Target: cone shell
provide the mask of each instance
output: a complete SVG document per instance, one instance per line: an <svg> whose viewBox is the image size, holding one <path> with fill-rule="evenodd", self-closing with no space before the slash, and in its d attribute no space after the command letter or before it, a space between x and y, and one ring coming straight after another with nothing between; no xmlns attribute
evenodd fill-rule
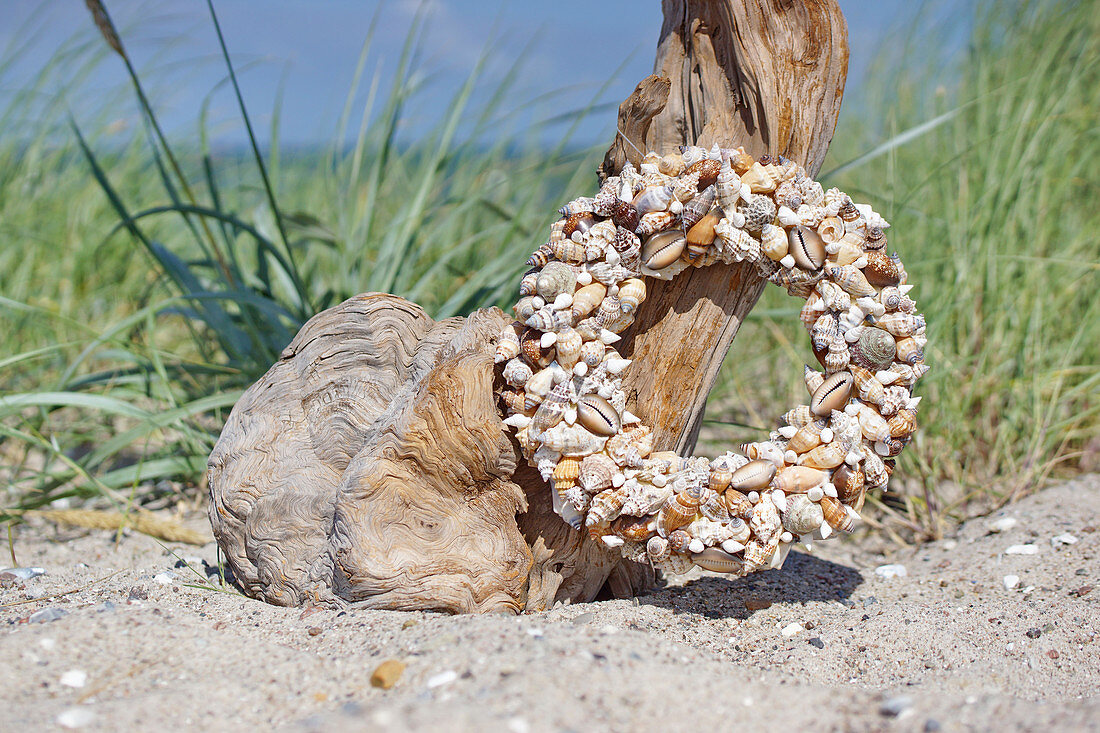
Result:
<svg viewBox="0 0 1100 733"><path fill-rule="evenodd" d="M850 372L842 371L829 376L816 391L811 399L810 408L813 414L820 416L827 416L834 410L843 408L847 402L854 384L854 380Z"/></svg>
<svg viewBox="0 0 1100 733"><path fill-rule="evenodd" d="M708 159L698 161L685 168L684 175L699 174L699 180L698 187L700 191L714 184L717 179L721 164L719 160Z"/></svg>
<svg viewBox="0 0 1100 733"><path fill-rule="evenodd" d="M607 293L606 286L598 282L594 282L580 288L574 293L571 314L574 322L578 322L598 307Z"/></svg>
<svg viewBox="0 0 1100 733"><path fill-rule="evenodd" d="M622 426L620 416L608 401L599 395L591 394L582 398L578 404L578 412L577 419L580 424L597 435L612 436L619 432Z"/></svg>
<svg viewBox="0 0 1100 733"><path fill-rule="evenodd" d="M847 532L851 532L854 528L854 521L848 513L843 504L833 497L823 496L820 502L820 506L825 521L835 530Z"/></svg>
<svg viewBox="0 0 1100 733"><path fill-rule="evenodd" d="M881 251L872 251L865 254L867 262L863 269L864 274L869 283L878 287L896 286L900 280L900 273L895 261Z"/></svg>
<svg viewBox="0 0 1100 733"><path fill-rule="evenodd" d="M821 444L821 433L827 425L826 420L818 419L805 425L798 429L788 442L787 449L793 451L797 454L802 454L816 447Z"/></svg>

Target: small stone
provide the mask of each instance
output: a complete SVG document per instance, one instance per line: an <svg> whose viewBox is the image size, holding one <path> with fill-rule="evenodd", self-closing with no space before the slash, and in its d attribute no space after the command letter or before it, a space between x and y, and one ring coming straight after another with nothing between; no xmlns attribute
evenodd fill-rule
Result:
<svg viewBox="0 0 1100 733"><path fill-rule="evenodd" d="M452 683L458 678L458 674L453 670L448 670L432 676L427 681L427 688L433 688L438 687Z"/></svg>
<svg viewBox="0 0 1100 733"><path fill-rule="evenodd" d="M1059 659L1060 655L1057 650L1052 649L1045 652L1049 659L1055 660Z"/></svg>
<svg viewBox="0 0 1100 733"><path fill-rule="evenodd" d="M822 639L818 637L814 637L808 640L808 644L815 647L819 649L823 649L825 645Z"/></svg>
<svg viewBox="0 0 1100 733"><path fill-rule="evenodd" d="M384 689L389 689L393 687L403 674L406 664L392 658L381 663L372 673L370 679L370 684L374 687Z"/></svg>
<svg viewBox="0 0 1100 733"><path fill-rule="evenodd" d="M797 622L793 622L783 628L781 632L784 637L791 637L801 632L805 629L802 624Z"/></svg>
<svg viewBox="0 0 1100 733"><path fill-rule="evenodd" d="M1070 591L1069 595L1073 597L1082 597L1087 594L1091 592L1095 587L1091 585L1085 585Z"/></svg>
<svg viewBox="0 0 1100 733"><path fill-rule="evenodd" d="M942 725L935 719L930 718L925 721L923 728L924 733L936 733L942 729Z"/></svg>
<svg viewBox="0 0 1100 733"><path fill-rule="evenodd" d="M55 607L49 607L40 610L30 615L28 619L30 623L46 623L55 621L67 615L69 611Z"/></svg>
<svg viewBox="0 0 1100 733"><path fill-rule="evenodd" d="M153 580L159 584L164 585L170 585L179 577L173 572L161 572L154 576Z"/></svg>
<svg viewBox="0 0 1100 733"><path fill-rule="evenodd" d="M97 613L107 613L112 612L116 610L115 604L110 601L105 601L94 608Z"/></svg>
<svg viewBox="0 0 1100 733"><path fill-rule="evenodd" d="M411 618L404 621L402 625L402 630L406 630L411 628L415 626L419 623L417 619Z"/></svg>
<svg viewBox="0 0 1100 733"><path fill-rule="evenodd" d="M1019 576L1015 575L1006 575L1003 579L1003 584L1006 590L1010 590L1014 589L1019 586L1020 580Z"/></svg>
<svg viewBox="0 0 1100 733"><path fill-rule="evenodd" d="M880 707L879 711L881 715L891 717L896 717L900 715L911 707L913 703L911 697L900 695L885 700Z"/></svg>
<svg viewBox="0 0 1100 733"><path fill-rule="evenodd" d="M578 615L571 619L571 623L575 625L581 625L588 624L596 618L595 614L591 612L585 612Z"/></svg>
<svg viewBox="0 0 1100 733"><path fill-rule="evenodd" d="M870 596L862 599L862 607L866 608L877 603L877 598L874 596Z"/></svg>
<svg viewBox="0 0 1100 733"><path fill-rule="evenodd" d="M1038 547L1034 544L1011 545L1006 549L1004 554L1009 555L1034 555L1038 553Z"/></svg>
<svg viewBox="0 0 1100 733"><path fill-rule="evenodd" d="M320 627L314 626L308 629L308 634L311 636L318 636L322 634L324 630Z"/></svg>
<svg viewBox="0 0 1100 733"><path fill-rule="evenodd" d="M60 678L60 684L68 687L77 688L83 688L87 680L87 673L82 670L73 669L75 670L69 670L62 674Z"/></svg>
<svg viewBox="0 0 1100 733"><path fill-rule="evenodd" d="M530 628L526 630L527 634L533 638L539 638L543 637L544 633L542 629L537 627L535 628Z"/></svg>
<svg viewBox="0 0 1100 733"><path fill-rule="evenodd" d="M1018 520L1014 517L1003 517L989 523L988 527L991 533L998 533L1007 531L1013 528L1018 524Z"/></svg>
<svg viewBox="0 0 1100 733"><path fill-rule="evenodd" d="M74 707L65 710L57 716L56 720L57 724L63 728L70 729L80 728L91 724L95 719L95 714L90 710L85 708Z"/></svg>
<svg viewBox="0 0 1100 733"><path fill-rule="evenodd" d="M883 578L888 579L898 577L903 577L907 576L907 570L905 566L900 564L888 564L880 566L875 569L875 574Z"/></svg>
<svg viewBox="0 0 1100 733"><path fill-rule="evenodd" d="M1028 638L1035 639L1039 638L1043 632L1038 628L1030 628L1025 634Z"/></svg>
<svg viewBox="0 0 1100 733"><path fill-rule="evenodd" d="M1052 546L1057 547L1061 545L1072 545L1078 543L1078 538L1071 534L1067 533L1064 533L1051 538L1051 542Z"/></svg>
<svg viewBox="0 0 1100 733"><path fill-rule="evenodd" d="M758 611L768 609L772 604L772 602L767 600L750 598L745 600L744 603L745 608L750 611Z"/></svg>
<svg viewBox="0 0 1100 733"><path fill-rule="evenodd" d="M128 597L128 601L143 601L148 599L148 595L143 586L135 586L130 589Z"/></svg>

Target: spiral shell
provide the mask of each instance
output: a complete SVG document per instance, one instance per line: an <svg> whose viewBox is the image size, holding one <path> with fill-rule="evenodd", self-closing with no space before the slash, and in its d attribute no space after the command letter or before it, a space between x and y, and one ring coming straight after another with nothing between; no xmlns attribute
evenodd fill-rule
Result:
<svg viewBox="0 0 1100 733"><path fill-rule="evenodd" d="M566 239L572 239L574 233L585 234L596 221L590 212L577 212L567 217L562 230L563 234Z"/></svg>
<svg viewBox="0 0 1100 733"><path fill-rule="evenodd" d="M716 199L716 187L712 185L702 190L685 205L680 215L682 229L689 230L695 226L699 221L711 211Z"/></svg>
<svg viewBox="0 0 1100 733"><path fill-rule="evenodd" d="M802 454L816 447L821 444L821 434L826 426L826 420L819 419L808 423L799 428L788 442L787 449L793 451L797 454Z"/></svg>
<svg viewBox="0 0 1100 733"><path fill-rule="evenodd" d="M817 232L826 246L840 241L846 232L842 221L835 217L825 217L817 227Z"/></svg>
<svg viewBox="0 0 1100 733"><path fill-rule="evenodd" d="M905 364L912 365L918 364L923 360L924 354L923 349L915 339L911 337L899 337L896 343L896 354L897 360Z"/></svg>
<svg viewBox="0 0 1100 733"><path fill-rule="evenodd" d="M607 438L592 433L579 424L569 425L563 422L542 433L541 438L544 446L565 456L583 457L601 450L607 442Z"/></svg>
<svg viewBox="0 0 1100 733"><path fill-rule="evenodd" d="M853 376L855 384L855 390L861 400L877 405L882 405L886 396L882 383L878 381L873 373L856 365L850 365L850 371Z"/></svg>
<svg viewBox="0 0 1100 733"><path fill-rule="evenodd" d="M634 313L646 297L646 287L643 281L637 278L630 278L620 283L618 296L622 311L628 313Z"/></svg>
<svg viewBox="0 0 1100 733"><path fill-rule="evenodd" d="M916 316L905 313L887 313L876 320L876 325L881 328L889 332L896 337L914 336L919 330L925 326L925 321L923 316Z"/></svg>
<svg viewBox="0 0 1100 733"><path fill-rule="evenodd" d="M533 373L532 367L522 359L517 358L513 358L505 364L502 375L505 380L509 385L519 388L524 386L531 377Z"/></svg>
<svg viewBox="0 0 1100 733"><path fill-rule="evenodd" d="M809 499L804 495L795 495L788 500L786 509L782 513L782 527L796 536L807 534L816 531L825 520L822 507Z"/></svg>
<svg viewBox="0 0 1100 733"><path fill-rule="evenodd" d="M900 273L895 260L887 255L882 251L873 251L865 253L867 263L864 267L863 271L869 283L878 287L897 286L900 280Z"/></svg>
<svg viewBox="0 0 1100 733"><path fill-rule="evenodd" d="M587 258L586 250L585 246L570 239L564 239L550 243L550 248L552 256L558 260L565 263L584 263Z"/></svg>
<svg viewBox="0 0 1100 733"><path fill-rule="evenodd" d="M877 371L886 367L893 361L896 353L896 343L894 337L888 332L879 328L867 326L861 332L857 341L849 347L852 362L868 370Z"/></svg>
<svg viewBox="0 0 1100 733"><path fill-rule="evenodd" d="M579 333L574 328L568 328L558 334L554 347L556 359L565 370L572 370L580 357L583 341Z"/></svg>
<svg viewBox="0 0 1100 733"><path fill-rule="evenodd" d="M828 479L828 474L821 470L804 466L791 466L778 471L771 483L772 488L779 489L789 494L794 493L805 493L810 489L823 484Z"/></svg>
<svg viewBox="0 0 1100 733"><path fill-rule="evenodd" d="M777 207L771 198L763 195L751 194L747 200L742 200L737 203L737 212L745 218L744 228L750 232L760 232L764 226L773 222L777 213Z"/></svg>
<svg viewBox="0 0 1100 733"><path fill-rule="evenodd" d="M552 486L559 494L563 494L568 489L574 486L580 470L580 460L574 457L563 457L558 462L552 475Z"/></svg>
<svg viewBox="0 0 1100 733"><path fill-rule="evenodd" d="M788 238L782 227L769 224L765 224L761 230L761 247L766 256L773 260L778 262L786 256L788 252Z"/></svg>
<svg viewBox="0 0 1100 733"><path fill-rule="evenodd" d="M833 469L843 463L848 452L847 448L837 441L817 446L801 457L800 465L821 469Z"/></svg>
<svg viewBox="0 0 1100 733"><path fill-rule="evenodd" d="M831 279L852 297L874 296L877 292L859 269L851 265L828 268L827 272Z"/></svg>

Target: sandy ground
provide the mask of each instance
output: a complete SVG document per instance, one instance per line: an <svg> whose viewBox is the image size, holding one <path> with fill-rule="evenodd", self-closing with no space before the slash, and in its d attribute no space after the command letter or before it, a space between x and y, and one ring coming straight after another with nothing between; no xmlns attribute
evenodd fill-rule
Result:
<svg viewBox="0 0 1100 733"><path fill-rule="evenodd" d="M427 613L306 611L273 607L233 594L198 587L215 564L215 546L170 548L138 535L116 544L111 533L18 527L14 544L20 566L45 568L46 575L26 580L0 577L0 731L72 728L91 730L232 730L281 726L293 730L715 731L800 726L820 730L1100 730L1100 587L1100 475L1045 490L997 514L968 522L951 538L885 557L837 542L818 543L812 555L792 553L784 569L734 581L703 573L638 599L563 606L540 615L451 617ZM371 672L389 658L407 665L391 690L372 688ZM884 578L875 569L888 562L904 565L905 576ZM1006 589L1007 575L1019 576L1019 586Z"/></svg>

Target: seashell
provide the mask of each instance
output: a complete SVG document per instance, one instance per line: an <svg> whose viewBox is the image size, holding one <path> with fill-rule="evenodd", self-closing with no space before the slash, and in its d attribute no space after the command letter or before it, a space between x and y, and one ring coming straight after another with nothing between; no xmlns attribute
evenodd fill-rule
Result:
<svg viewBox="0 0 1100 733"><path fill-rule="evenodd" d="M573 400L575 396L571 380L565 380L550 390L537 409L531 421L530 428L532 435L536 436L557 424L562 420L566 410Z"/></svg>
<svg viewBox="0 0 1100 733"><path fill-rule="evenodd" d="M721 164L719 160L707 159L697 161L686 167L682 175L687 176L698 174L699 178L698 187L700 191L714 184L720 171Z"/></svg>
<svg viewBox="0 0 1100 733"><path fill-rule="evenodd" d="M680 216L682 229L686 231L690 229L712 210L716 199L716 187L712 185L702 190L684 206Z"/></svg>
<svg viewBox="0 0 1100 733"><path fill-rule="evenodd" d="M900 275L895 260L888 256L882 250L867 252L865 255L867 263L863 268L863 273L870 284L878 287L897 286L900 280Z"/></svg>
<svg viewBox="0 0 1100 733"><path fill-rule="evenodd" d="M570 239L564 239L559 241L553 242L550 246L553 257L562 262L567 263L584 263L586 260L586 250L585 246Z"/></svg>
<svg viewBox="0 0 1100 733"><path fill-rule="evenodd" d="M535 305L534 297L530 296L525 296L518 301L513 308L514 313L516 317L520 322L524 322L530 318L538 309Z"/></svg>
<svg viewBox="0 0 1100 733"><path fill-rule="evenodd" d="M768 544L777 543L781 530L781 520L774 502L763 500L754 505L753 514L749 521L750 529L758 541Z"/></svg>
<svg viewBox="0 0 1100 733"><path fill-rule="evenodd" d="M597 529L605 528L615 519L619 516L626 498L626 493L622 488L605 490L593 498L584 524L590 529L590 535L595 534L597 537L600 533Z"/></svg>
<svg viewBox="0 0 1100 733"><path fill-rule="evenodd" d="M747 199L739 201L736 208L737 213L745 217L744 228L750 232L760 232L764 225L772 223L775 219L777 211L774 201L768 196L753 194Z"/></svg>
<svg viewBox="0 0 1100 733"><path fill-rule="evenodd" d="M537 276L536 289L537 294L548 302L554 301L559 294L566 293L572 294L576 284L576 275L570 267L562 262L549 262Z"/></svg>
<svg viewBox="0 0 1100 733"><path fill-rule="evenodd" d="M596 262L588 266L588 271L594 279L608 287L615 285L634 274L631 270L621 265L611 265L605 262Z"/></svg>
<svg viewBox="0 0 1100 733"><path fill-rule="evenodd" d="M816 447L821 444L821 433L827 424L825 420L819 419L808 423L799 428L788 442L787 449L792 450L797 454L802 454Z"/></svg>
<svg viewBox="0 0 1100 733"><path fill-rule="evenodd" d="M862 434L869 440L874 441L883 441L890 437L890 430L886 420L873 408L864 404L860 409L858 419Z"/></svg>
<svg viewBox="0 0 1100 733"><path fill-rule="evenodd" d="M598 493L611 486L613 478L618 469L614 462L605 454L597 453L586 457L581 461L578 477L578 482L583 489L592 494Z"/></svg>
<svg viewBox="0 0 1100 733"><path fill-rule="evenodd" d="M689 524L698 513L698 500L683 492L672 496L657 514L657 532L665 537L676 530Z"/></svg>
<svg viewBox="0 0 1100 733"><path fill-rule="evenodd" d="M925 320L923 316L896 312L886 314L876 320L876 325L889 332L896 337L914 336L920 329L925 327Z"/></svg>
<svg viewBox="0 0 1100 733"><path fill-rule="evenodd" d="M646 426L636 426L633 430L615 435L608 440L607 447L607 454L620 466L639 467L642 463L643 459L651 453L654 445L654 437L650 428Z"/></svg>
<svg viewBox="0 0 1100 733"><path fill-rule="evenodd" d="M765 224L761 230L761 248L765 254L767 256L774 261L781 261L788 253L788 238L782 227L769 224Z"/></svg>
<svg viewBox="0 0 1100 733"><path fill-rule="evenodd" d="M648 269L659 270L669 266L678 259L683 252L686 245L686 239L684 233L674 230L653 235L646 240L641 249L641 261Z"/></svg>
<svg viewBox="0 0 1100 733"><path fill-rule="evenodd" d="M673 180L672 185L672 193L675 200L684 203L691 201L702 189L699 185L700 179L700 174L698 171L690 174L685 174Z"/></svg>
<svg viewBox="0 0 1100 733"><path fill-rule="evenodd" d="M638 225L635 230L639 236L647 237L657 232L669 229L673 224L675 220L675 216L669 212L665 211L659 212L651 212L644 215L640 218Z"/></svg>
<svg viewBox="0 0 1100 733"><path fill-rule="evenodd" d="M705 570L735 575L741 575L744 571L744 566L741 559L716 547L708 547L700 553L693 554L691 558L694 563Z"/></svg>
<svg viewBox="0 0 1100 733"><path fill-rule="evenodd" d="M868 370L877 371L887 366L893 361L896 351L896 343L894 337L889 333L879 328L867 326L861 331L858 340L849 347L852 362Z"/></svg>
<svg viewBox="0 0 1100 733"><path fill-rule="evenodd" d="M578 322L594 310L602 301L607 291L606 286L598 282L595 282L580 288L574 293L571 311L571 315L574 322Z"/></svg>
<svg viewBox="0 0 1100 733"><path fill-rule="evenodd" d="M806 365L804 368L804 381L808 391L811 396L820 386L824 381L825 375L817 371Z"/></svg>
<svg viewBox="0 0 1100 733"><path fill-rule="evenodd" d="M622 427L621 418L608 401L595 393L582 397L578 404L578 422L582 425L598 435L607 436L615 435Z"/></svg>
<svg viewBox="0 0 1100 733"><path fill-rule="evenodd" d="M552 474L552 485L555 491L562 495L568 489L574 486L578 477L580 468L580 460L574 457L562 457L558 462Z"/></svg>
<svg viewBox="0 0 1100 733"><path fill-rule="evenodd" d="M655 563L658 563L668 559L672 551L669 540L658 536L654 536L649 539L646 544L646 552L650 560Z"/></svg>
<svg viewBox="0 0 1100 733"><path fill-rule="evenodd" d="M664 185L662 186L651 186L646 188L633 199L633 205L641 218L651 212L666 212L673 198L673 186Z"/></svg>
<svg viewBox="0 0 1100 733"><path fill-rule="evenodd" d="M835 217L826 216L818 225L816 230L825 245L829 245L840 241L846 232L842 221Z"/></svg>
<svg viewBox="0 0 1100 733"><path fill-rule="evenodd" d="M599 191L593 199L592 209L595 214L601 217L611 217L615 206L619 200L618 194L621 189L621 182L618 177L612 176L605 180Z"/></svg>
<svg viewBox="0 0 1100 733"><path fill-rule="evenodd" d="M800 464L812 468L827 469L834 468L844 463L849 449L838 442L831 443L819 445L800 457Z"/></svg>
<svg viewBox="0 0 1100 733"><path fill-rule="evenodd" d="M741 175L741 182L749 187L753 194L769 193L775 190L777 183L777 179L759 162L755 162L747 171Z"/></svg>
<svg viewBox="0 0 1100 733"><path fill-rule="evenodd" d="M724 492L729 487L732 480L732 471L726 467L715 467L711 466L708 482L708 488L720 494Z"/></svg>
<svg viewBox="0 0 1100 733"><path fill-rule="evenodd" d="M646 542L651 537L657 534L656 529L651 517L641 517L626 515L621 515L611 523L611 531L616 535L632 542Z"/></svg>
<svg viewBox="0 0 1100 733"><path fill-rule="evenodd" d="M770 485L774 489L778 489L788 494L805 493L810 489L823 484L828 478L828 474L822 470L805 466L790 466L779 471L775 476Z"/></svg>
<svg viewBox="0 0 1100 733"><path fill-rule="evenodd" d="M554 358L553 348L544 348L541 344L542 333L536 329L528 328L521 338L521 351L525 359L534 367L544 370Z"/></svg>
<svg viewBox="0 0 1100 733"><path fill-rule="evenodd" d="M574 328L567 328L558 334L554 346L556 359L563 368L571 371L580 358L583 341L581 336Z"/></svg>
<svg viewBox="0 0 1100 733"><path fill-rule="evenodd" d="M796 226L790 230L788 235L789 243L789 250L797 266L806 270L818 270L824 265L826 253L823 239L815 230L805 226Z"/></svg>
<svg viewBox="0 0 1100 733"><path fill-rule="evenodd" d="M595 217L589 212L577 212L567 217L562 230L563 235L567 239L572 239L575 232L582 234L586 233L596 222Z"/></svg>
<svg viewBox="0 0 1100 733"><path fill-rule="evenodd" d="M824 381L811 398L810 409L814 415L825 416L836 409L841 409L847 402L854 384L854 380L851 374L845 371L841 371L833 374Z"/></svg>
<svg viewBox="0 0 1100 733"><path fill-rule="evenodd" d="M768 542L764 542L754 539L747 543L742 555L744 573L747 574L756 571L767 564L775 553L779 545L778 535L773 541Z"/></svg>
<svg viewBox="0 0 1100 733"><path fill-rule="evenodd" d="M776 443L769 441L758 442L742 444L738 447L750 460L765 460L771 462L777 466L783 465L783 451Z"/></svg>
<svg viewBox="0 0 1100 733"><path fill-rule="evenodd" d="M733 517L739 517L744 519L751 516L754 507L745 494L731 488L726 490L723 494L722 500L729 514Z"/></svg>
<svg viewBox="0 0 1100 733"><path fill-rule="evenodd" d="M817 530L824 520L824 516L822 507L808 498L804 495L796 495L789 498L786 509L782 514L782 525L785 530L797 536L811 533Z"/></svg>
<svg viewBox="0 0 1100 733"><path fill-rule="evenodd" d="M857 208L849 198L846 198L840 207L837 214L840 219L846 222L854 222L860 218L861 214Z"/></svg>
<svg viewBox="0 0 1100 733"><path fill-rule="evenodd" d="M785 413L780 419L786 424L797 427L801 427L816 419L809 405L799 405Z"/></svg>
<svg viewBox="0 0 1100 733"><path fill-rule="evenodd" d="M908 438L915 430L917 426L916 411L910 409L904 408L898 410L896 414L887 421L887 425L890 437L898 439Z"/></svg>
<svg viewBox="0 0 1100 733"><path fill-rule="evenodd" d="M502 329L497 340L497 347L495 355L495 363L500 363L508 361L519 355L520 351L520 334L523 328L521 324L513 322Z"/></svg>
<svg viewBox="0 0 1100 733"><path fill-rule="evenodd" d="M715 227L721 219L716 213L711 212L700 218L686 233L686 239L688 247L707 247L715 241L716 236Z"/></svg>
<svg viewBox="0 0 1100 733"><path fill-rule="evenodd" d="M769 460L758 459L751 461L732 473L729 485L732 489L740 491L752 491L768 485L775 475L777 468L776 464Z"/></svg>
<svg viewBox="0 0 1100 733"><path fill-rule="evenodd" d="M576 214L591 213L594 209L594 199L590 197L581 197L571 201L559 209L558 212L562 217L567 218L572 215Z"/></svg>
<svg viewBox="0 0 1100 733"><path fill-rule="evenodd" d="M579 424L570 425L562 422L542 433L540 438L544 446L550 449L561 453L565 456L583 457L601 450L606 443L607 438L591 433Z"/></svg>
<svg viewBox="0 0 1100 733"><path fill-rule="evenodd" d="M553 256L552 242L549 242L542 245L533 252L527 260L525 264L531 267L540 268L546 265Z"/></svg>
<svg viewBox="0 0 1100 733"><path fill-rule="evenodd" d="M847 532L851 532L854 528L854 521L843 504L837 499L825 495L820 502L820 508L822 512L824 520L835 530Z"/></svg>
<svg viewBox="0 0 1100 733"><path fill-rule="evenodd" d="M522 276L519 291L521 296L535 295L537 281L540 270L536 267L530 270Z"/></svg>
<svg viewBox="0 0 1100 733"><path fill-rule="evenodd" d="M897 360L905 364L912 365L920 363L923 359L924 354L923 349L913 337L899 337L896 342L896 354Z"/></svg>
<svg viewBox="0 0 1100 733"><path fill-rule="evenodd" d="M668 544L670 551L678 553L687 553L692 539L689 533L681 529L676 529L668 534Z"/></svg>
<svg viewBox="0 0 1100 733"><path fill-rule="evenodd" d="M833 373L847 369L850 362L850 353L846 342L844 338L838 335L829 342L828 351L822 360L827 372Z"/></svg>
<svg viewBox="0 0 1100 733"><path fill-rule="evenodd" d="M589 340L581 346L580 361L591 367L596 367L602 362L606 351L606 347L600 340Z"/></svg>
<svg viewBox="0 0 1100 733"><path fill-rule="evenodd" d="M521 414L527 412L525 391L520 390L501 390L501 399L510 412L516 414Z"/></svg>
<svg viewBox="0 0 1100 733"><path fill-rule="evenodd" d="M519 388L524 386L532 376L533 372L532 367L522 359L514 358L507 362L502 372L502 376L509 385Z"/></svg>
<svg viewBox="0 0 1100 733"><path fill-rule="evenodd" d="M679 153L673 153L661 157L658 163L658 169L662 174L670 176L675 176L679 175L683 172L685 165L683 158Z"/></svg>
<svg viewBox="0 0 1100 733"><path fill-rule="evenodd" d="M837 319L832 313L824 313L815 320L811 330L812 345L815 350L820 350L828 347L829 343L839 334L839 327Z"/></svg>
<svg viewBox="0 0 1100 733"><path fill-rule="evenodd" d="M877 405L883 404L886 396L882 383L877 380L872 372L855 365L851 365L850 370L853 376L855 384L855 390L861 400Z"/></svg>
<svg viewBox="0 0 1100 733"><path fill-rule="evenodd" d="M864 248L869 251L875 251L884 249L887 244L883 229L877 226L871 226L866 229Z"/></svg>
<svg viewBox="0 0 1100 733"><path fill-rule="evenodd" d="M826 272L832 280L846 292L853 297L874 296L877 292L859 269L852 265L844 265L846 266L828 268Z"/></svg>
<svg viewBox="0 0 1100 733"><path fill-rule="evenodd" d="M845 504L854 505L858 502L857 511L861 508L865 489L865 478L863 472L858 469L854 469L842 464L833 473L831 481L837 492L837 498Z"/></svg>
<svg viewBox="0 0 1100 733"><path fill-rule="evenodd" d="M882 458L876 454L872 447L869 447L863 451L863 470L867 487L873 489L883 488L887 483L889 476L884 462Z"/></svg>
<svg viewBox="0 0 1100 733"><path fill-rule="evenodd" d="M646 287L643 281L638 278L630 278L620 283L618 295L621 311L628 313L633 313L646 298Z"/></svg>

